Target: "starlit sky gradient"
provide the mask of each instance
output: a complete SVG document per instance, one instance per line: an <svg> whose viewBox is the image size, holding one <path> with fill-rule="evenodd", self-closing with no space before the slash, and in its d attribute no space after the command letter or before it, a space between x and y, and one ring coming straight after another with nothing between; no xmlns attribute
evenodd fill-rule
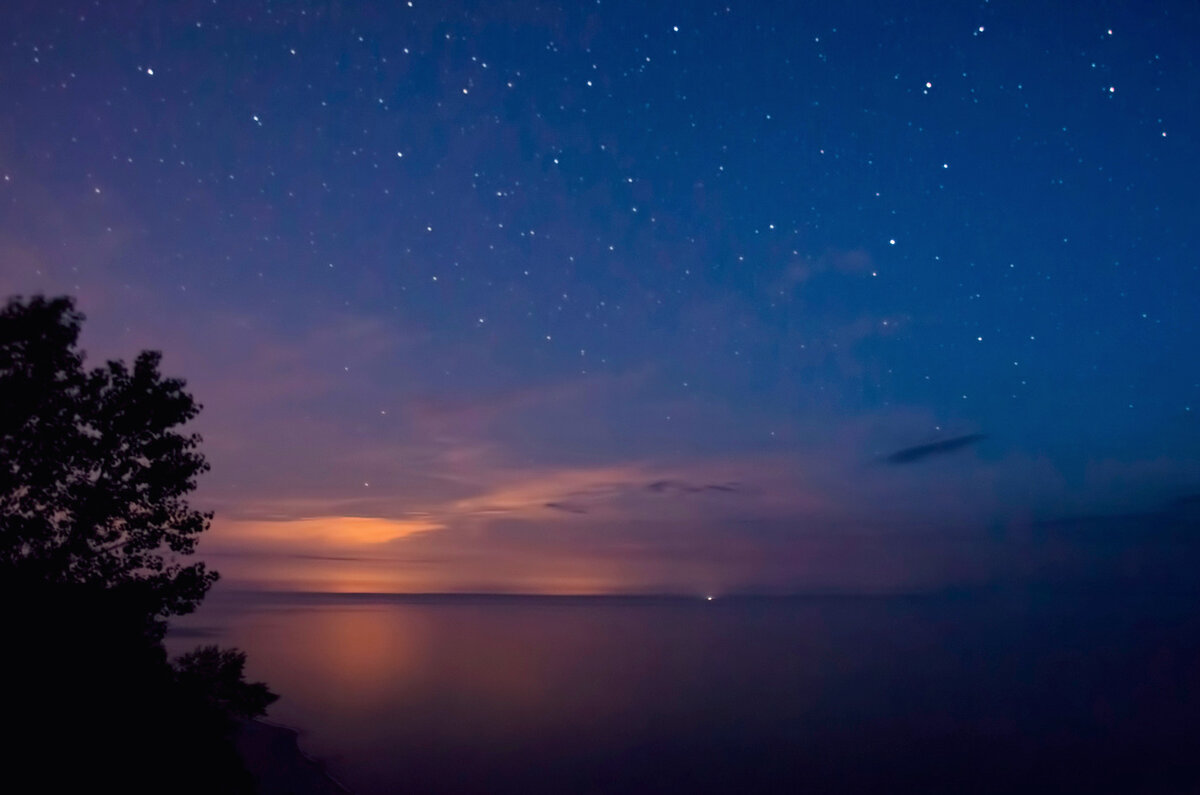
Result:
<svg viewBox="0 0 1200 795"><path fill-rule="evenodd" d="M1181 2L432 2L14 2L0 11L0 293L76 295L91 365L153 347L205 407L195 424L210 464L194 503L217 514L200 550L232 586L345 591L727 592L941 587L1014 578L1139 576L1168 562L1200 489L1200 224L1200 4Z"/></svg>

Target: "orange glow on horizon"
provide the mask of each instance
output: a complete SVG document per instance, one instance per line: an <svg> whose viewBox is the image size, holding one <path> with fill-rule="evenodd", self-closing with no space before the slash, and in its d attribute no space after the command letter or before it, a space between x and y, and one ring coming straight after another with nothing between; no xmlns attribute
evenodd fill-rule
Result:
<svg viewBox="0 0 1200 795"><path fill-rule="evenodd" d="M444 525L427 518L399 519L347 516L321 516L308 518L277 520L235 520L223 522L215 526L213 532L216 539L241 543L265 542L269 544L316 544L332 546L367 546L380 544L421 533L441 529Z"/></svg>

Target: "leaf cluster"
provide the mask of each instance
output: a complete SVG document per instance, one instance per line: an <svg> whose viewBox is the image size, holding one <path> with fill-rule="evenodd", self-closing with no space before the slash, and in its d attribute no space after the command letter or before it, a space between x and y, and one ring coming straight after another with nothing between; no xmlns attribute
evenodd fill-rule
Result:
<svg viewBox="0 0 1200 795"><path fill-rule="evenodd" d="M265 715L268 706L279 698L265 684L258 682L247 682L244 677L245 652L235 649L222 649L214 644L200 647L176 659L174 665L177 681L189 691L197 694L221 713L234 718L249 719Z"/></svg>
<svg viewBox="0 0 1200 795"><path fill-rule="evenodd" d="M35 581L132 589L142 594L154 614L165 616L192 611L217 577L198 561L185 566L178 557L194 552L197 536L208 528L212 515L193 509L186 498L208 465L198 448L200 436L178 430L201 410L180 379L162 377L159 352L143 351L130 367L116 360L88 371L77 342L83 318L69 298L10 299L0 314L0 566L9 575Z"/></svg>

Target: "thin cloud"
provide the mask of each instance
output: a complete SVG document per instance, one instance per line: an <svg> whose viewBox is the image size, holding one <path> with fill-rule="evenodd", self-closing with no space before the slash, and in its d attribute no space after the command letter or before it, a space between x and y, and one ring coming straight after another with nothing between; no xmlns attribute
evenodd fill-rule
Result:
<svg viewBox="0 0 1200 795"><path fill-rule="evenodd" d="M645 489L653 493L664 494L668 493L691 494L710 492L719 492L730 493L739 491L740 486L736 483L693 484L675 480L657 480L646 485Z"/></svg>
<svg viewBox="0 0 1200 795"><path fill-rule="evenodd" d="M561 502L548 502L543 506L549 509L560 511L568 513L582 515L588 513L587 509L579 506Z"/></svg>
<svg viewBox="0 0 1200 795"><path fill-rule="evenodd" d="M977 434L964 435L930 443L904 448L889 455L884 459L888 464L897 465L910 464L934 456L952 453L977 443L987 438L985 434Z"/></svg>

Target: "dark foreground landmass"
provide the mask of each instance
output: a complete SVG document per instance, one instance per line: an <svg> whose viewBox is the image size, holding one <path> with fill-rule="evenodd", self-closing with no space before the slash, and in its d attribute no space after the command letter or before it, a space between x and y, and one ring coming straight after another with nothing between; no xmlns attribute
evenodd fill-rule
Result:
<svg viewBox="0 0 1200 795"><path fill-rule="evenodd" d="M5 682L4 717L12 730L0 749L0 764L14 781L39 781L38 792L118 792L128 795L171 793L175 795L346 795L347 791L300 751L294 730L242 718L229 697L230 670L184 675L169 662L159 628L127 593L0 578L0 627L4 627L6 646L0 657L0 681Z"/></svg>
<svg viewBox="0 0 1200 795"><path fill-rule="evenodd" d="M236 748L248 771L254 779L258 795L347 795L348 790L328 775L320 764L303 754L297 743L297 733L291 729L258 721L245 721L239 726L234 738Z"/></svg>

